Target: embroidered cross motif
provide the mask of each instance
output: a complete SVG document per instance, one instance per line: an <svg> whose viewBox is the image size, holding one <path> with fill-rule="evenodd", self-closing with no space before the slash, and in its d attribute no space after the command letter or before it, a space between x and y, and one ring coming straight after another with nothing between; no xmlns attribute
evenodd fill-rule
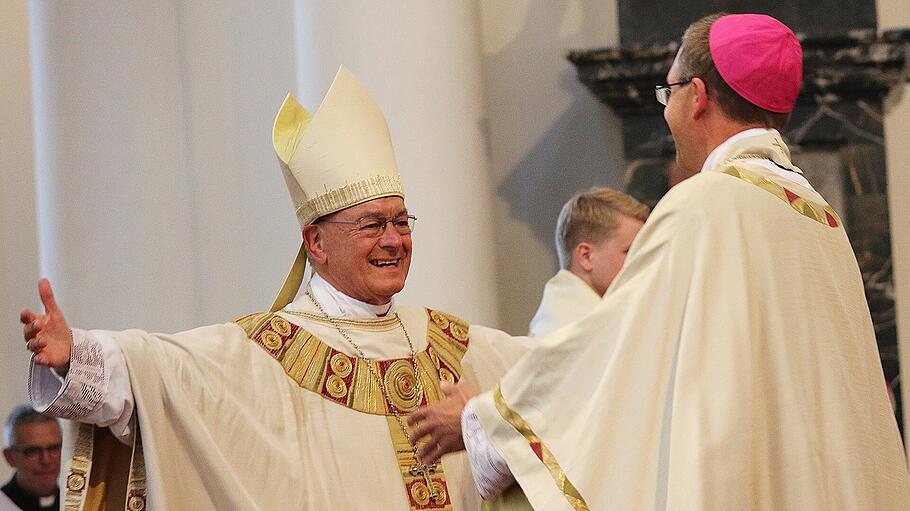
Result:
<svg viewBox="0 0 910 511"><path fill-rule="evenodd" d="M424 478L427 487L430 491L430 499L435 500L439 497L439 493L432 482L431 477L437 470L437 464L432 464L428 465L424 463L418 462L418 463L410 467L410 474L415 477L420 476Z"/></svg>

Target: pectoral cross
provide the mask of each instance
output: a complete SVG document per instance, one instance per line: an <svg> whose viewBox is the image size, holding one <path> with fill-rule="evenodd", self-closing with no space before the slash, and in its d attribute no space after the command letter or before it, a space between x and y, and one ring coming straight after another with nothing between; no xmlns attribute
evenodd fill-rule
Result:
<svg viewBox="0 0 910 511"><path fill-rule="evenodd" d="M432 481L430 476L436 472L437 464L432 464L428 465L419 461L416 464L410 468L410 474L415 477L422 476L425 480L426 485L430 493L430 499L435 500L439 497L439 493Z"/></svg>

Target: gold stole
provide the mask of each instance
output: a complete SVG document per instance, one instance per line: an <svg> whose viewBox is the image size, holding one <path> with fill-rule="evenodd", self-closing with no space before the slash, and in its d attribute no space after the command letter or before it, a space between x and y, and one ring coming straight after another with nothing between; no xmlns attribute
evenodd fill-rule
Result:
<svg viewBox="0 0 910 511"><path fill-rule="evenodd" d="M720 172L734 177L756 186L772 194L791 206L794 210L803 215L822 224L835 228L842 224L838 215L829 205L815 202L800 196L785 186L760 175L737 166L733 158L725 167L721 168Z"/></svg>
<svg viewBox="0 0 910 511"><path fill-rule="evenodd" d="M461 360L468 348L468 326L462 320L440 312L427 309L428 316L427 347L416 355L415 361L424 390L421 396L417 394L412 362L407 358L380 360L367 360L345 354L330 347L306 330L274 313L256 313L241 318L236 321L257 344L282 365L287 375L303 388L341 405L360 412L385 416L411 510L452 510L451 502L442 465L426 477L416 469L419 465L410 444L372 374L379 374L393 404L400 412L409 413L422 406L440 401L443 397L439 384L443 380L455 383L462 375ZM432 499L428 479L438 493L438 498Z"/></svg>
<svg viewBox="0 0 910 511"><path fill-rule="evenodd" d="M133 444L129 446L122 443L113 436L108 428L101 428L88 424L79 424L69 473L67 477L63 506L64 511L95 511L114 510L141 511L146 509L146 485L144 459L138 427L135 432Z"/></svg>
<svg viewBox="0 0 910 511"><path fill-rule="evenodd" d="M411 510L452 510L451 501L441 465L429 476L439 496L432 500L423 474L412 474L412 467L419 466L409 443L366 364L371 364L382 379L395 406L406 414L422 406L440 401L443 396L439 386L441 379L455 383L462 375L461 360L468 347L468 326L461 319L428 309L428 346L415 357L424 391L422 396L417 396L412 364L407 358L375 361L369 361L346 355L333 349L302 328L273 313L250 314L235 321L251 339L282 365L286 373L303 388L341 405L366 413L386 416L392 441ZM122 444L106 429L79 423L62 507L66 511L105 511L112 510L143 511L147 505L145 468L140 432L137 426L132 447Z"/></svg>

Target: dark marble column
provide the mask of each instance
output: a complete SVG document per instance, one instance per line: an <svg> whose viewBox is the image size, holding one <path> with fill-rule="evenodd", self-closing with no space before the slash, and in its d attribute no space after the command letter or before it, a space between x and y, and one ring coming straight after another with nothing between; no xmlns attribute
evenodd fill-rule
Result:
<svg viewBox="0 0 910 511"><path fill-rule="evenodd" d="M855 29L873 29L877 28L876 5L874 0L823 0L782 2L773 0L671 0L657 3L646 0L618 0L620 24L620 42L623 47L657 44L678 40L687 26L701 17L717 12L736 13L751 12L768 14L777 18L795 30L813 36L819 35L844 34Z"/></svg>

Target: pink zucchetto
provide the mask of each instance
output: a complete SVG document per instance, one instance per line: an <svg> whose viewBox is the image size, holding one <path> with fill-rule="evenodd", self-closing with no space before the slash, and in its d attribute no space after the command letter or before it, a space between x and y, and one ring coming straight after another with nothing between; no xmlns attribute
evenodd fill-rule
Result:
<svg viewBox="0 0 910 511"><path fill-rule="evenodd" d="M724 81L743 98L756 106L775 113L785 113L793 111L802 81L802 49L794 33L785 25L771 16L756 14L738 14L721 17L712 24L709 41L711 54L717 70Z"/></svg>

